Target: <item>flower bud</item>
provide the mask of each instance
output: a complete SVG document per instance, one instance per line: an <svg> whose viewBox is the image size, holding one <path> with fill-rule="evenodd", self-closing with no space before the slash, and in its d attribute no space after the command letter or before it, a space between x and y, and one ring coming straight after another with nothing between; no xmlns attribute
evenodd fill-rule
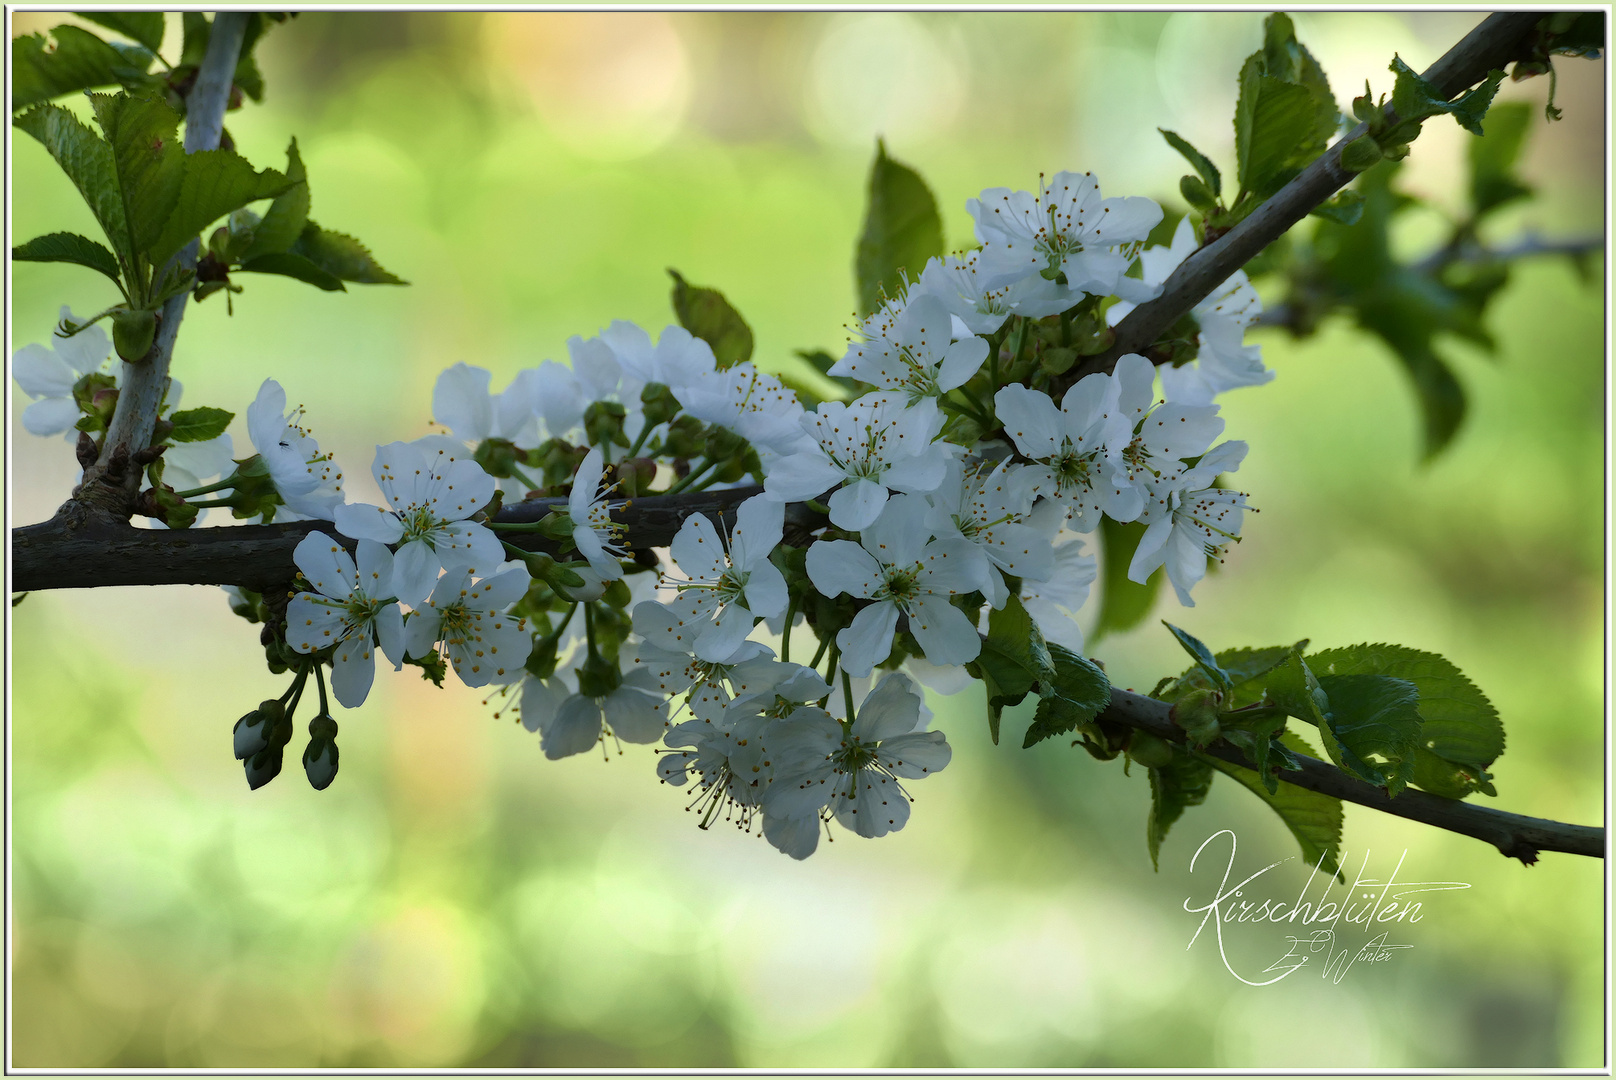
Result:
<svg viewBox="0 0 1616 1080"><path fill-rule="evenodd" d="M1382 149L1372 136L1364 135L1347 144L1341 152L1341 167L1347 171L1354 173L1361 173L1381 161L1384 155Z"/></svg>
<svg viewBox="0 0 1616 1080"><path fill-rule="evenodd" d="M234 756L239 760L244 760L258 753L267 746L266 734L269 726L264 715L256 710L247 714L237 721L234 730Z"/></svg>
<svg viewBox="0 0 1616 1080"><path fill-rule="evenodd" d="M1151 768L1163 768L1171 762L1173 754L1171 745L1166 741L1143 731L1135 730L1131 737L1128 748L1128 752L1131 758L1141 764Z"/></svg>
<svg viewBox="0 0 1616 1080"><path fill-rule="evenodd" d="M491 476L499 478L512 478L514 467L521 452L511 441L499 438L489 438L481 441L473 454L473 460Z"/></svg>
<svg viewBox="0 0 1616 1080"><path fill-rule="evenodd" d="M125 362L138 363L145 361L151 352L158 320L155 312L150 310L121 308L112 313L113 331L113 341L117 353Z"/></svg>
<svg viewBox="0 0 1616 1080"><path fill-rule="evenodd" d="M696 457L700 454L703 446L704 426L699 420L687 414L682 414L673 420L664 441L664 451L668 456L685 459Z"/></svg>
<svg viewBox="0 0 1616 1080"><path fill-rule="evenodd" d="M681 406L667 385L659 383L649 383L641 390L641 399L646 426L650 427L667 422L680 412Z"/></svg>
<svg viewBox="0 0 1616 1080"><path fill-rule="evenodd" d="M283 747L276 745L266 747L244 762L245 775L251 789L256 790L274 779L281 770L283 762Z"/></svg>
<svg viewBox="0 0 1616 1080"><path fill-rule="evenodd" d="M584 425L588 440L591 445L605 446L609 443L627 447L629 443L623 429L626 410L621 403L606 401L597 401L590 404L584 412Z"/></svg>
<svg viewBox="0 0 1616 1080"><path fill-rule="evenodd" d="M1179 187L1181 194L1190 205L1203 213L1209 213L1217 207L1216 197L1206 183L1198 175L1188 174L1180 178Z"/></svg>
<svg viewBox="0 0 1616 1080"><path fill-rule="evenodd" d="M1194 745L1201 747L1217 739L1221 733L1219 715L1223 701L1223 694L1216 690L1195 690L1188 693L1173 705L1170 714L1172 721L1185 731Z"/></svg>
<svg viewBox="0 0 1616 1080"><path fill-rule="evenodd" d="M631 498L636 497L648 491L654 483L657 472L657 463L649 458L637 457L626 459L615 466L615 473L621 495Z"/></svg>
<svg viewBox="0 0 1616 1080"><path fill-rule="evenodd" d="M337 745L333 739L312 739L303 753L303 763L308 781L315 790L325 790L337 775L339 754Z"/></svg>

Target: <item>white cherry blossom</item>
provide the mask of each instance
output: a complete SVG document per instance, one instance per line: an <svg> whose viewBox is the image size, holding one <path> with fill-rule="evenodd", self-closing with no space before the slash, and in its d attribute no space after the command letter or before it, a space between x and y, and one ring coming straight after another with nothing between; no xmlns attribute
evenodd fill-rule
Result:
<svg viewBox="0 0 1616 1080"><path fill-rule="evenodd" d="M981 643L971 619L948 601L950 596L987 588L987 560L980 549L962 536L929 541L928 504L919 496L895 496L877 520L862 531L859 544L844 540L818 541L807 551L806 570L817 590L831 598L843 593L876 601L858 611L850 625L837 633L842 668L854 676L866 676L889 655L899 615L907 616L909 631L933 664L962 664L978 656Z"/></svg>
<svg viewBox="0 0 1616 1080"><path fill-rule="evenodd" d="M766 491L777 499L790 502L814 498L835 487L829 501L830 521L839 527L853 532L869 526L881 512L891 491L921 494L934 490L943 480L952 452L947 444L934 442L944 417L929 398L909 409L901 394L877 391L850 403L822 402L817 412L802 416L802 428L812 439L803 449L775 460L766 478Z"/></svg>
<svg viewBox="0 0 1616 1080"><path fill-rule="evenodd" d="M686 581L664 575L661 587L676 590L679 596L667 604L649 600L633 609L634 631L654 644L670 650L683 649L706 661L724 661L732 655L753 629L755 619L775 617L785 610L788 600L785 578L768 558L782 536L784 504L764 496L756 496L741 503L726 547L710 519L699 513L686 518L669 551Z"/></svg>
<svg viewBox="0 0 1616 1080"><path fill-rule="evenodd" d="M853 340L843 358L829 369L828 375L849 377L905 395L910 406L928 398L936 398L966 383L981 367L987 358L988 342L971 333L954 342L951 314L940 298L927 292L912 295L899 316L880 327L866 340Z"/></svg>
<svg viewBox="0 0 1616 1080"><path fill-rule="evenodd" d="M1085 604L1097 574L1096 558L1087 550L1083 539L1075 538L1053 546L1053 569L1045 581L1023 581L1021 603L1038 627L1045 640L1063 646L1080 655L1084 647L1084 634L1073 616Z"/></svg>
<svg viewBox="0 0 1616 1080"><path fill-rule="evenodd" d="M69 440L77 437L75 425L81 413L73 395L74 384L83 376L100 370L112 353L112 345L106 331L98 325L88 327L72 337L50 336L49 345L29 344L13 353L12 375L19 387L34 400L23 412L22 426L33 435L51 436L65 433ZM61 319L78 323L67 306L60 310Z"/></svg>
<svg viewBox="0 0 1616 1080"><path fill-rule="evenodd" d="M869 839L902 829L910 815L910 798L899 780L920 779L942 770L951 761L951 750L942 732L921 730L921 695L909 678L896 672L885 676L860 705L856 719L846 728L821 710L799 710L792 720L769 729L763 738L774 767L774 779L764 792L765 834L783 850L797 858L805 858L817 843L818 817L823 807L843 826ZM769 818L779 819L775 836L769 836ZM813 843L804 843L810 823L814 831Z"/></svg>
<svg viewBox="0 0 1616 1080"><path fill-rule="evenodd" d="M317 531L309 533L294 549L294 561L315 592L299 592L287 603L286 636L288 644L298 652L310 653L336 645L332 660L331 687L340 704L355 709L365 701L374 678L374 650L376 641L398 671L406 654L404 616L390 593L394 557L385 546L362 538L357 545L357 561L331 537Z"/></svg>
<svg viewBox="0 0 1616 1080"><path fill-rule="evenodd" d="M435 382L432 403L434 419L449 428L456 439L473 444L489 438L505 439L522 448L531 448L540 441L538 425L539 387L542 377L538 369L520 371L503 392L497 395L490 394L491 372L461 362L445 370Z"/></svg>
<svg viewBox="0 0 1616 1080"><path fill-rule="evenodd" d="M1249 448L1243 441L1228 441L1207 452L1193 468L1185 472L1166 495L1166 511L1148 526L1130 565L1128 579L1143 583L1156 568L1165 565L1167 575L1182 605L1195 606L1189 592L1205 575L1209 558L1220 559L1228 545L1239 541L1247 494L1212 486L1219 474L1237 471Z"/></svg>
<svg viewBox="0 0 1616 1080"><path fill-rule="evenodd" d="M496 481L468 457L460 457L449 440L428 438L413 443L397 442L378 447L372 471L389 506L356 503L335 508L335 525L344 535L396 545L394 592L404 604L417 605L432 591L440 570L490 573L503 561L504 549L498 538L483 525L467 520L491 500Z"/></svg>
<svg viewBox="0 0 1616 1080"><path fill-rule="evenodd" d="M610 348L624 371L643 383L659 383L675 389L689 385L705 374L717 371L716 360L709 344L678 325L668 325L654 346L646 330L631 322L617 319L599 336Z"/></svg>
<svg viewBox="0 0 1616 1080"><path fill-rule="evenodd" d="M611 511L621 506L621 502L611 502L606 497L612 489L601 490L604 467L603 453L599 447L593 447L586 455L575 475L569 495L569 516L573 523L572 535L574 546L588 562L591 569L605 581L614 581L624 576L618 560L626 556L626 547L622 542L624 526L612 520Z"/></svg>
<svg viewBox="0 0 1616 1080"><path fill-rule="evenodd" d="M795 393L772 375L758 371L752 362L746 361L724 370L709 371L673 390L686 413L704 422L720 426L738 434L759 449L781 454L791 453L811 441L800 424L805 412Z"/></svg>
<svg viewBox="0 0 1616 1080"><path fill-rule="evenodd" d="M657 741L664 734L668 702L655 687L651 674L643 669L635 669L622 676L620 684L599 697L576 693L564 698L549 717L541 716L538 723L542 751L553 760L582 753L592 748L606 735L626 742L644 744ZM524 703L524 721L527 707Z"/></svg>
<svg viewBox="0 0 1616 1080"><path fill-rule="evenodd" d="M1007 458L995 467L980 461L968 469L958 462L950 462L948 479L927 498L932 506L927 525L936 538L961 537L978 546L990 564L986 577L985 595L992 608L1002 608L1010 596L1001 571L1018 577L1045 580L1054 568L1049 535L1027 523L1037 492L1038 474L1030 467L1013 465Z"/></svg>
<svg viewBox="0 0 1616 1080"><path fill-rule="evenodd" d="M508 563L474 583L470 572L461 568L441 576L429 599L412 614L405 628L406 648L411 657L421 658L439 646L450 666L467 686L475 687L508 681L519 672L532 651L532 637L525 619L509 615L509 608L523 597L532 579L523 563Z"/></svg>
<svg viewBox="0 0 1616 1080"><path fill-rule="evenodd" d="M266 379L254 401L246 410L249 435L291 520L314 518L333 521L344 500L342 492L342 475L331 454L321 452L318 443L303 424L304 409L301 405L288 412L285 390L274 379ZM353 534L337 522L337 528L346 535L382 539L368 534Z"/></svg>
<svg viewBox="0 0 1616 1080"><path fill-rule="evenodd" d="M1118 462L1120 448L1126 445L1133 428L1118 406L1118 386L1111 376L1096 372L1083 378L1065 393L1059 410L1047 394L1018 385L1003 386L994 397L997 414L1018 451L1034 463L1027 473L1040 495L1065 505L1077 531L1093 531L1104 512L1120 520L1130 520L1139 512L1136 505L1129 514L1125 503L1133 489Z"/></svg>
<svg viewBox="0 0 1616 1080"><path fill-rule="evenodd" d="M1007 285L1048 271L1064 273L1074 304L1085 293L1142 302L1158 295L1160 287L1124 276L1139 246L1162 217L1161 207L1145 197L1103 199L1093 174L1061 171L1035 194L1002 188L984 189L979 199L968 200L967 208L975 221L976 237L984 244L983 261L991 269L989 285Z"/></svg>
<svg viewBox="0 0 1616 1080"><path fill-rule="evenodd" d="M1153 522L1166 510L1167 492L1176 486L1185 466L1182 459L1196 457L1204 453L1225 427L1217 405L1187 405L1170 402L1157 403L1153 394L1155 367L1140 354L1126 354L1118 360L1114 371L1120 411L1134 426L1133 436L1120 452L1120 465L1130 485L1107 512L1120 521L1137 520Z"/></svg>

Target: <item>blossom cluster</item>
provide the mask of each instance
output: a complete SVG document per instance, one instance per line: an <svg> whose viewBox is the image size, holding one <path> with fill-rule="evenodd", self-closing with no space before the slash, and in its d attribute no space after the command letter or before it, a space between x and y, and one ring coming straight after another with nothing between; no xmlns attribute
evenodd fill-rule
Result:
<svg viewBox="0 0 1616 1080"><path fill-rule="evenodd" d="M904 827L912 782L944 768L952 754L916 683L952 693L972 682L992 612L1018 606L1045 640L1082 653L1078 615L1097 570L1089 539L1104 518L1145 526L1127 575L1140 583L1160 568L1182 602L1240 532L1246 497L1219 484L1243 462L1245 443L1223 441L1217 394L1273 378L1243 334L1260 305L1240 273L1194 311L1193 342L1161 370L1142 354L1123 355L1111 369L1069 378L1083 333L1098 341L1131 306L1149 301L1196 241L1187 219L1168 246L1145 246L1163 211L1147 198L1104 198L1093 175L1060 172L1034 192L990 189L968 202L979 247L932 260L860 323L829 375L850 389L845 399L810 402L750 360L722 364L705 338L672 324L656 337L628 321L568 342L569 364L546 360L493 394L490 372L459 362L437 378L432 413L445 432L378 447L373 469L381 503L346 502L339 472L270 380L247 413L255 454L207 490L240 516L329 522L296 548L302 586L284 607L284 666L328 663L337 701L353 708L369 693L377 648L397 670L409 662L488 688L555 759L623 743L662 743L655 771L669 785L692 785L704 828L721 817L802 859L830 821L870 838ZM79 416L92 346L87 334L17 359L17 379L38 400L24 417L32 431L60 430ZM761 486L728 514L686 516L666 552L633 550L617 512L630 497L724 489L750 481ZM805 628L818 645L810 664L790 661L793 632ZM334 724L312 758L327 783L335 767ZM497 515L499 505L549 497L537 516Z"/></svg>

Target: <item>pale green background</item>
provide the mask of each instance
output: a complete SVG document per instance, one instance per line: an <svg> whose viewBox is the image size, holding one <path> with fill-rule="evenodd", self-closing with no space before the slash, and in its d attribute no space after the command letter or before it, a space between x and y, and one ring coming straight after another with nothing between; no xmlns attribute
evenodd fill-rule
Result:
<svg viewBox="0 0 1616 1080"><path fill-rule="evenodd" d="M233 720L283 684L258 664L257 630L232 618L218 589L179 587L33 595L12 613L13 1063L20 1066L414 1066L1598 1067L1604 1045L1602 863L1552 854L1529 870L1477 842L1349 808L1346 859L1386 870L1406 848L1405 877L1467 882L1394 937L1414 948L1332 984L1307 973L1259 990L1230 978L1181 905L1206 887L1186 866L1203 838L1233 827L1247 873L1296 851L1252 797L1225 781L1172 832L1154 874L1144 847L1147 784L1058 740L1020 751L1026 711L1008 713L1002 745L988 743L979 690L932 702L956 752L947 772L918 784L912 824L880 842L843 834L802 865L732 831L698 832L680 794L655 784L648 748L554 763L472 691L384 674L363 710L339 715L344 768L330 791L313 793L295 769L253 794L228 750ZM970 239L964 201L985 186L1032 187L1039 170L1093 169L1108 192L1173 199L1182 165L1153 131L1173 127L1229 166L1234 72L1260 36L1257 14L854 14L304 15L263 43L269 102L228 117L237 144L255 163L279 166L289 136L300 138L320 224L359 235L412 286L330 294L247 274L231 319L220 296L188 311L174 367L188 402L243 410L266 375L279 379L365 499L373 444L426 433L435 374L461 359L508 377L621 316L657 329L668 321L666 266L724 290L753 326L764 366L786 367L795 347L841 348L852 306L851 253L875 133L937 192L950 244ZM1270 330L1258 335L1277 381L1225 397L1228 433L1253 445L1239 482L1262 512L1190 611L1168 598L1156 611L1217 646L1390 640L1447 654L1492 696L1510 732L1495 806L1588 824L1602 819L1602 289L1559 262L1522 267L1491 315L1499 356L1445 342L1474 401L1463 435L1439 462L1418 467L1415 405L1390 355L1340 322L1299 345ZM1600 231L1603 63L1570 63L1560 83L1565 122L1534 128L1524 169L1544 198L1507 215L1497 233ZM1421 69L1470 27L1473 15L1300 15L1343 105L1366 77L1384 92L1393 50ZM93 228L87 212L38 146L14 134L14 235ZM45 338L60 303L98 311L111 290L86 270L14 266L12 348ZM75 475L69 444L17 434L11 453L15 522L47 517ZM1119 685L1147 688L1185 660L1155 622L1095 647ZM1442 120L1417 143L1407 183L1453 212L1464 134ZM1243 962L1284 949L1280 935L1234 927ZM1410 252L1442 234L1439 210L1408 222ZM1542 79L1504 86L1502 99L1543 102ZM1288 896L1303 882L1295 859L1274 872Z"/></svg>

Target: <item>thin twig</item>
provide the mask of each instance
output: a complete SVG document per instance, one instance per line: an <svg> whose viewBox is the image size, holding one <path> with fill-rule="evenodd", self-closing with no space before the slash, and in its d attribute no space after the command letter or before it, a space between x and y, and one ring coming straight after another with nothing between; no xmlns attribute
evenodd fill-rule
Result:
<svg viewBox="0 0 1616 1080"><path fill-rule="evenodd" d="M189 294L183 292L164 303L151 357L140 364L124 363L118 400L97 463L88 470L75 501L92 503L101 512L96 517L127 518L140 482L140 470L126 464L133 454L149 445L168 380L171 357ZM225 113L244 35L252 12L219 12L212 23L207 50L193 89L188 96L184 146L187 154L219 147ZM194 240L177 256L174 265L181 270L192 269L196 261L199 244ZM72 502L62 510L83 521L84 515L71 513Z"/></svg>
<svg viewBox="0 0 1616 1080"><path fill-rule="evenodd" d="M1280 781L1493 844L1501 853L1530 865L1543 850L1601 858L1606 856L1606 836L1604 827L1574 825L1510 813L1471 803L1439 797L1416 789L1406 789L1394 798L1379 788L1350 776L1331 764L1300 754L1302 770L1278 772ZM1171 721L1169 703L1113 688L1111 705L1099 715L1098 721L1122 724L1183 745L1186 733ZM1242 751L1220 739L1201 752L1249 768L1255 768Z"/></svg>
<svg viewBox="0 0 1616 1080"><path fill-rule="evenodd" d="M1220 238L1190 255L1168 278L1159 297L1134 309L1117 325L1115 342L1109 350L1073 368L1063 381L1066 386L1093 372L1110 372L1121 355L1141 352L1234 273L1357 175L1340 166L1341 148L1368 131L1362 123L1341 138L1283 188ZM1421 75L1448 99L1485 78L1489 72L1524 56L1544 11L1494 13ZM1385 111L1390 123L1397 121L1389 104Z"/></svg>

